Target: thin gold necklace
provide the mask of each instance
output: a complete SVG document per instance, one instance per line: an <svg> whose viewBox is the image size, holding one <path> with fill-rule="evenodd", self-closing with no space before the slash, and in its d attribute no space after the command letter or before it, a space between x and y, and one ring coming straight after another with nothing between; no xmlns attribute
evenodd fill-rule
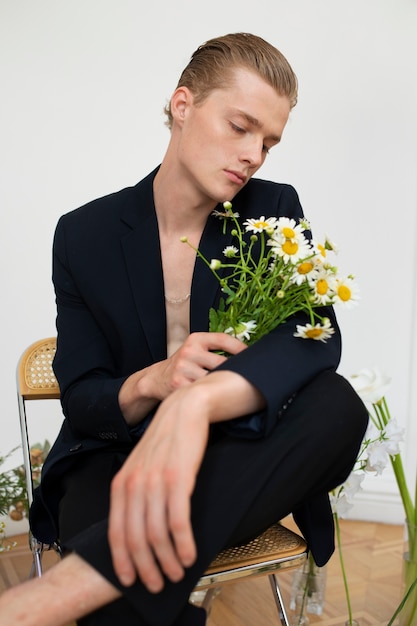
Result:
<svg viewBox="0 0 417 626"><path fill-rule="evenodd" d="M175 299L176 298L169 298L165 293L165 299L168 303L176 305L177 304L181 304L185 302L190 298L191 294L190 292L183 297Z"/></svg>

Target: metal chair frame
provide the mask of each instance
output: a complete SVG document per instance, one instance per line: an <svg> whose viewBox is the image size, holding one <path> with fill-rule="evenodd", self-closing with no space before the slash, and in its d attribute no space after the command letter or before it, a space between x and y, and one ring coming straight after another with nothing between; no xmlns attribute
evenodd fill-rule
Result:
<svg viewBox="0 0 417 626"><path fill-rule="evenodd" d="M207 590L202 605L209 612L217 589L224 584L235 582L240 579L264 575L268 576L280 620L281 626L289 626L288 617L276 574L279 570L293 568L302 565L307 557L307 546L303 538L280 524L276 523L258 537L246 544L225 550L220 553L197 583L194 591ZM33 486L26 402L32 400L60 399L59 386L52 369L52 363L56 348L56 337L51 337L34 342L26 349L19 360L17 368L17 393L23 456L29 506L33 499ZM45 549L55 549L60 555L60 548L58 543L47 546L40 542L29 531L29 543L33 560L30 576L42 576L42 554Z"/></svg>

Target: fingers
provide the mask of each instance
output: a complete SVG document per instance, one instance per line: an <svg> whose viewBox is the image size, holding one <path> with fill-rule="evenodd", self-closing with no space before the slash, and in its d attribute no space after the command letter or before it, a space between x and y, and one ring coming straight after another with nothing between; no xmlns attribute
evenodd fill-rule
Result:
<svg viewBox="0 0 417 626"><path fill-rule="evenodd" d="M171 529L173 540L175 544L176 552L180 561L184 567L190 567L196 559L197 553L194 537L190 520L191 519L190 510L190 499L188 495L177 488L171 495L169 511L169 525Z"/></svg>
<svg viewBox="0 0 417 626"><path fill-rule="evenodd" d="M179 581L184 576L184 569L195 561L196 549L191 522L191 505L190 501L196 478L207 443L209 431L209 418L200 407L200 393L195 393L191 399L188 390L181 389L169 396L160 406L145 434L131 453L122 468L112 481L109 526L109 540L115 572L123 585L132 585L137 575L150 592L158 592L163 588L165 576L173 582Z"/></svg>
<svg viewBox="0 0 417 626"><path fill-rule="evenodd" d="M135 581L136 573L127 545L125 527L127 501L125 497L121 471L113 480L111 486L111 502L109 518L109 529L108 533L109 539L109 543L112 556L113 565L116 574L123 585L130 586Z"/></svg>
<svg viewBox="0 0 417 626"><path fill-rule="evenodd" d="M207 372L213 370L224 362L227 358L226 354L232 355L237 354L247 347L242 341L224 333L199 332L190 334L179 349L167 359L159 363L152 369L151 395L163 400L174 391L190 384L206 376Z"/></svg>
<svg viewBox="0 0 417 626"><path fill-rule="evenodd" d="M159 481L158 485L154 485L152 489L147 489L146 530L146 539L156 559L152 567L159 567L166 576L173 582L179 581L184 576L184 565L179 557L175 548L175 533L169 522L169 496L163 483ZM137 566L142 579L146 583L148 579L149 572L143 569L138 559Z"/></svg>
<svg viewBox="0 0 417 626"><path fill-rule="evenodd" d="M209 333L194 333L190 335L176 354L178 370L188 375L190 379L194 378L196 380L201 375L205 375L207 371L213 369L224 361L227 357L219 352L230 354L237 354L248 347L243 342L231 336L224 333Z"/></svg>
<svg viewBox="0 0 417 626"><path fill-rule="evenodd" d="M140 472L132 471L135 464L129 459L113 481L111 489L111 508L109 524L109 540L115 572L122 584L126 586L132 585L138 576L151 593L156 593L162 590L164 583L164 575L173 582L177 582L184 576L184 568L190 566L196 558L196 549L190 519L190 502L188 480L181 480L177 471L159 470L148 473L142 467Z"/></svg>
<svg viewBox="0 0 417 626"><path fill-rule="evenodd" d="M157 519L156 511L160 502L156 497L147 502L146 491L136 479L135 475L127 472L122 469L113 481L112 486L111 504L109 526L109 540L115 572L122 584L126 586L132 585L138 576L150 592L156 593L163 589L164 582L160 567L158 566L152 546L155 541L161 541L161 536L168 533L160 533L158 529L162 527L161 523L153 520ZM167 575L173 575L178 581L182 575L182 569L168 566ZM150 501L154 512L149 513L145 510ZM149 519L152 530L147 533L147 519Z"/></svg>
<svg viewBox="0 0 417 626"><path fill-rule="evenodd" d="M227 353L232 354L237 354L247 348L246 344L240 340L232 336L225 333L213 332L211 333L200 333L206 335L207 335L207 341L210 345L209 350L221 350Z"/></svg>

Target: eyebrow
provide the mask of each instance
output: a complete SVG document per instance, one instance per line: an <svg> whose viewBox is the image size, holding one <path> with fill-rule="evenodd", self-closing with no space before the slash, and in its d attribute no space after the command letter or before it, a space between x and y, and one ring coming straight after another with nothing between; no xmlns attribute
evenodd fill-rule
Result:
<svg viewBox="0 0 417 626"><path fill-rule="evenodd" d="M256 127L261 128L263 127L263 124L256 118L255 118L249 114L239 109L237 111L239 115L243 116L249 123ZM279 143L281 139L281 136L272 135L268 137L268 138L277 143Z"/></svg>

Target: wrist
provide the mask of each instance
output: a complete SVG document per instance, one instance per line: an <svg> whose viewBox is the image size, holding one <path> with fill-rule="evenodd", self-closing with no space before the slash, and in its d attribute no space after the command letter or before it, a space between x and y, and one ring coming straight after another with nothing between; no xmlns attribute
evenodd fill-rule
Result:
<svg viewBox="0 0 417 626"><path fill-rule="evenodd" d="M261 410L265 407L265 401L261 393L241 375L231 371L223 370L210 374L203 378L196 381L186 389L190 394L188 400L194 403L198 412L203 411L210 423L232 419Z"/></svg>
<svg viewBox="0 0 417 626"><path fill-rule="evenodd" d="M120 409L128 426L135 426L155 407L159 400L156 396L152 395L152 387L149 383L149 379L145 374L145 370L133 374L125 381L120 390L118 398Z"/></svg>

